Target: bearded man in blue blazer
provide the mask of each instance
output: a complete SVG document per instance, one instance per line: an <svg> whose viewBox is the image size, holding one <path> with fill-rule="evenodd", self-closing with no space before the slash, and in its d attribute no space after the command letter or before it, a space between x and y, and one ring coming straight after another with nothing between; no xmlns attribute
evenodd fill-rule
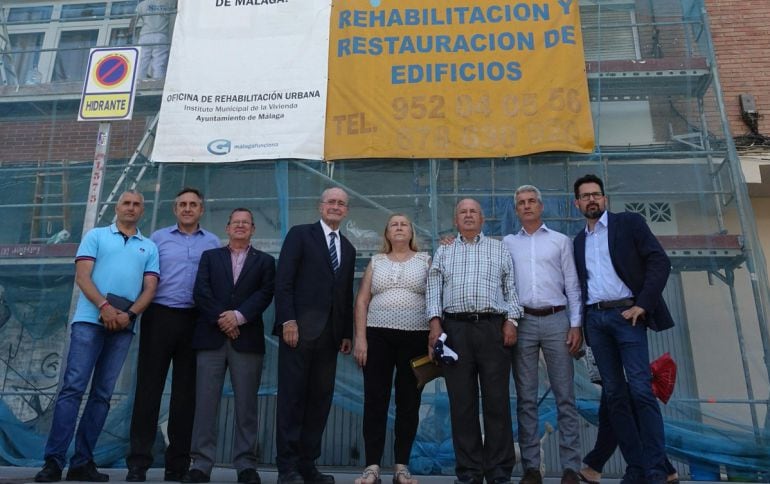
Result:
<svg viewBox="0 0 770 484"><path fill-rule="evenodd" d="M578 178L574 185L575 205L586 218L586 227L577 234L574 240L574 255L582 292L586 338L593 351L602 380L612 426L628 466L622 482L626 484L647 482L657 484L665 483L667 475L665 467L665 439L661 412L651 388L647 334L647 328L657 331L671 328L674 323L662 296L671 268L669 258L641 216L634 213L612 213L605 210L607 201L602 180L593 174Z"/></svg>
<svg viewBox="0 0 770 484"><path fill-rule="evenodd" d="M275 301L276 313L274 333L279 339L278 383L276 436L278 484L330 484L335 481L332 475L319 473L314 462L320 456L322 436L331 406L334 388L337 353L350 354L353 329L353 283L355 259L355 248L339 231L340 225L348 212L348 194L340 188L329 188L323 192L318 207L322 219L315 223L295 226L289 231L284 241L278 261Z"/></svg>

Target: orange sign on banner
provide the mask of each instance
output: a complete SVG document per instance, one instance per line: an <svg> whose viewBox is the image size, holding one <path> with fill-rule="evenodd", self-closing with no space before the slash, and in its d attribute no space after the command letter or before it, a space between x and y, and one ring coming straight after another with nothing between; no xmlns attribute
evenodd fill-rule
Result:
<svg viewBox="0 0 770 484"><path fill-rule="evenodd" d="M510 1L496 0L438 0L418 5L408 0L334 0L331 14L328 93L324 157L328 159L405 157L438 158L502 157L549 151L592 152L594 139L577 0Z"/></svg>

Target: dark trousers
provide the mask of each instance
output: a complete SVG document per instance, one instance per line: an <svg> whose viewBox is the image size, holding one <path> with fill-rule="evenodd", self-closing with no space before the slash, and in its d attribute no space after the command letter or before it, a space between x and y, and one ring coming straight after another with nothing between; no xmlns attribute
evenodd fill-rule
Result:
<svg viewBox="0 0 770 484"><path fill-rule="evenodd" d="M336 367L339 348L332 335L331 323L328 323L320 336L316 339L309 341L303 339L300 327L298 347L290 348L279 336L278 390L276 420L276 440L277 454L276 461L279 473L283 474L292 471L303 472L315 466L314 461L320 456L323 433L331 406L334 389Z"/></svg>
<svg viewBox="0 0 770 484"><path fill-rule="evenodd" d="M443 328L448 337L446 342L460 357L456 364L443 367L449 397L453 442L456 459L456 473L459 480L481 483L484 478L489 482L499 478L509 478L515 463L509 393L510 361L510 350L504 347L502 332L503 316L473 322L444 319ZM483 442L479 421L479 390L481 394L484 426L484 437Z"/></svg>
<svg viewBox="0 0 770 484"><path fill-rule="evenodd" d="M602 390L598 414L598 426L596 442L593 449L584 457L583 461L585 465L598 472L603 472L603 467L613 454L618 447L618 443L611 425L605 393ZM666 456L664 464L668 475L676 473L676 469Z"/></svg>
<svg viewBox="0 0 770 484"><path fill-rule="evenodd" d="M191 343L197 313L196 309L179 309L152 303L142 316L138 357L137 378L130 432L130 451L126 460L128 467L149 468L153 462L152 449L157 431L160 406L169 366L173 362L171 393L168 422L169 445L165 454L165 468L170 471L185 472L190 465L190 447L195 405L196 358Z"/></svg>
<svg viewBox="0 0 770 484"><path fill-rule="evenodd" d="M589 309L587 313L586 330L602 381L609 419L615 437L628 465L624 479L634 481L645 479L652 484L664 483L666 479L664 426L661 413L656 399L652 392L646 326L639 324L633 326L621 316L622 308L603 310Z"/></svg>
<svg viewBox="0 0 770 484"><path fill-rule="evenodd" d="M417 381L411 369L410 360L426 353L428 338L428 331L409 331L385 328L366 328L367 360L363 370L364 382L364 407L363 430L366 458L366 465L380 465L384 448L388 410L394 378L393 374L395 368L395 399L396 405L394 451L395 463L407 465L418 427L421 392L417 387Z"/></svg>

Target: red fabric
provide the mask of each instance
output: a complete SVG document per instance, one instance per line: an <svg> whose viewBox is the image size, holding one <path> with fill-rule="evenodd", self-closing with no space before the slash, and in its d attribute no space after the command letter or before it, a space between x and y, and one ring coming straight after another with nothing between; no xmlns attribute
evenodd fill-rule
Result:
<svg viewBox="0 0 770 484"><path fill-rule="evenodd" d="M664 404L668 403L674 389L676 378L677 366L668 351L649 364L652 374L652 390L655 396L661 400Z"/></svg>

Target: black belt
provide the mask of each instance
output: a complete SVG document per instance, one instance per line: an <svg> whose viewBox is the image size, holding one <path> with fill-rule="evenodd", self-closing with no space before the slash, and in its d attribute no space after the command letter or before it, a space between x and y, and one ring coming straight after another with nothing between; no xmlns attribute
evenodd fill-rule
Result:
<svg viewBox="0 0 770 484"><path fill-rule="evenodd" d="M564 305L559 306L554 306L539 308L534 308L524 307L524 313L531 315L540 317L555 314L566 309Z"/></svg>
<svg viewBox="0 0 770 484"><path fill-rule="evenodd" d="M450 319L454 320L476 322L480 321L484 321L501 320L505 318L505 314L493 313L444 313L444 319Z"/></svg>
<svg viewBox="0 0 770 484"><path fill-rule="evenodd" d="M602 310L633 306L635 303L634 299L630 298L623 299L608 301L602 301L592 304L587 305L588 309Z"/></svg>
<svg viewBox="0 0 770 484"><path fill-rule="evenodd" d="M178 312L183 312L188 313L197 312L197 308L195 306L191 307L184 308L167 306L159 303L152 302L150 305L153 305L162 308L166 310Z"/></svg>

